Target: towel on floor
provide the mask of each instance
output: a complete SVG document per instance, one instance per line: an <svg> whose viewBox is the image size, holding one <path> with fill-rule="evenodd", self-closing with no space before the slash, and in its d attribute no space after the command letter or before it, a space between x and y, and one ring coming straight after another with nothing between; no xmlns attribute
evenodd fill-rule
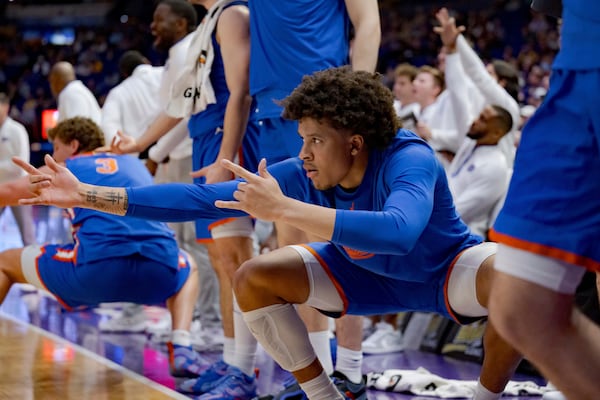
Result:
<svg viewBox="0 0 600 400"><path fill-rule="evenodd" d="M403 392L416 395L427 396L442 398L471 398L475 393L477 382L476 380L456 380L443 378L430 372L424 368L421 367L415 370L408 370L392 369L381 372L372 372L367 374L367 384L368 388L391 392ZM544 386L540 386L531 381L510 381L507 385L504 392L504 396L534 396L543 395L548 389Z"/></svg>

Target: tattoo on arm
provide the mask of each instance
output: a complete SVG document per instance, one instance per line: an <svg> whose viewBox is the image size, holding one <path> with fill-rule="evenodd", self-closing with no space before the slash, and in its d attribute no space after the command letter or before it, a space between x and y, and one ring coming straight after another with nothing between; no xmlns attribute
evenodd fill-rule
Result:
<svg viewBox="0 0 600 400"><path fill-rule="evenodd" d="M85 200L84 202L89 208L108 213L119 215L125 215L128 207L128 200L126 190L122 188L104 187L93 187L85 190L84 195Z"/></svg>

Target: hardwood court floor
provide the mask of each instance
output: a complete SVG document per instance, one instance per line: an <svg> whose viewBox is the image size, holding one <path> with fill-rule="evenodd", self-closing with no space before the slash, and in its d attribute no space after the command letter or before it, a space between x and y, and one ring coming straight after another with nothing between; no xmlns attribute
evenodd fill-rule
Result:
<svg viewBox="0 0 600 400"><path fill-rule="evenodd" d="M0 353L1 357L0 368L0 399L108 399L157 400L179 398L184 399L188 398L152 381L81 347L39 328L15 319L4 314L0 314Z"/></svg>

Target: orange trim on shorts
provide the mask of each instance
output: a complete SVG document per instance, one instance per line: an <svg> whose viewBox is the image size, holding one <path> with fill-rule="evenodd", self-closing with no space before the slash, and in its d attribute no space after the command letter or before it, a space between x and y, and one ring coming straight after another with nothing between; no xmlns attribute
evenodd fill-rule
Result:
<svg viewBox="0 0 600 400"><path fill-rule="evenodd" d="M345 315L348 305L348 300L345 295L339 282L335 279L330 270L327 264L314 249L304 244L298 246L300 246L308 250L317 260L324 269L326 273L334 285L343 302L343 310L341 316Z"/></svg>
<svg viewBox="0 0 600 400"><path fill-rule="evenodd" d="M600 262L584 256L561 249L545 245L516 238L515 237L500 233L492 229L491 229L489 233L490 238L495 241L512 247L545 256L553 258L575 265L585 267L585 268L594 272L600 272Z"/></svg>
<svg viewBox="0 0 600 400"><path fill-rule="evenodd" d="M203 238L201 239L197 238L196 241L196 243L202 244L206 244L213 243L214 241L214 239L210 238Z"/></svg>
<svg viewBox="0 0 600 400"><path fill-rule="evenodd" d="M464 253L468 249L464 249L457 255L455 257L452 261L448 269L443 289L444 291L444 300L446 308L448 312L454 321L463 326L463 323L454 312L451 307L449 302L448 289L449 279L455 265L458 260Z"/></svg>
<svg viewBox="0 0 600 400"><path fill-rule="evenodd" d="M237 218L234 217L227 217L229 218L222 219L214 222L208 225L208 229L211 230L217 227L233 221Z"/></svg>
<svg viewBox="0 0 600 400"><path fill-rule="evenodd" d="M45 290L53 295L61 306L67 310L72 312L73 308L67 305L64 301L64 300L48 289L40 274L39 269L39 265L38 261L40 257L46 253L45 247L40 247L40 254L36 257L35 262L35 267L39 282L42 284Z"/></svg>

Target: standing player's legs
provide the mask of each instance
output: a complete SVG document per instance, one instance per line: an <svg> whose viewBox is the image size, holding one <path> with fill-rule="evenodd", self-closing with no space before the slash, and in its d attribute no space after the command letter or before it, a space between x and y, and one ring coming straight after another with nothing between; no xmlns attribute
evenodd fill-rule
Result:
<svg viewBox="0 0 600 400"><path fill-rule="evenodd" d="M232 386L236 386L236 390L245 392L249 397L253 397L255 393L254 371L256 350L256 342L238 314L236 319L235 310L235 303L232 290L232 283L233 276L242 263L254 256L253 237L253 222L249 216L213 222L207 221L196 221L196 239L205 244L219 284L219 297L224 337L223 360L214 364L196 380L184 383L179 390L195 393L203 393L207 392L216 397ZM193 153L193 169L197 171L214 163L218 155L222 139L222 129L194 136ZM241 149L235 161L251 170L255 170L258 163L255 154L257 135L256 126L249 122ZM204 183L204 177L195 179L195 183ZM227 381L226 376L235 377Z"/></svg>
<svg viewBox="0 0 600 400"><path fill-rule="evenodd" d="M600 118L594 105L600 101L596 87L600 87L600 70L570 71L554 70L551 77L550 89L545 101L530 120L524 130L507 199L492 232L492 237L501 243L495 262L496 274L490 298L490 318L501 334L539 368L541 372L569 398L586 399L596 398L600 390L598 375L600 368L600 329L574 307L574 293L586 268L600 271L600 126Z"/></svg>

